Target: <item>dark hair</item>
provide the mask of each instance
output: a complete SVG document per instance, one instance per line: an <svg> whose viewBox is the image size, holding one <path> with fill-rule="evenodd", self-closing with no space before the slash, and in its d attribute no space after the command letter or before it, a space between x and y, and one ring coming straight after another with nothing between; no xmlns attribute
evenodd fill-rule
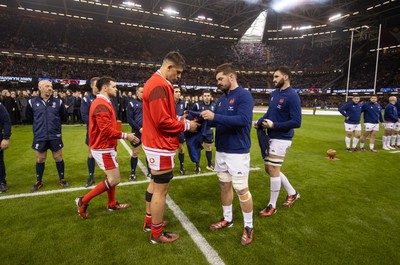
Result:
<svg viewBox="0 0 400 265"><path fill-rule="evenodd" d="M115 82L116 80L114 78L106 76L102 76L104 77L100 77L97 81L96 86L99 90L100 92L102 88L105 85L109 85L111 81Z"/></svg>
<svg viewBox="0 0 400 265"><path fill-rule="evenodd" d="M164 57L163 62L169 61L175 66L180 66L184 68L186 63L184 58L179 52L175 51L171 51Z"/></svg>
<svg viewBox="0 0 400 265"><path fill-rule="evenodd" d="M231 63L225 63L221 65L220 65L216 68L215 73L216 75L221 72L225 75L230 74L232 74L231 73L235 75L235 77L237 76L236 71L236 70Z"/></svg>
<svg viewBox="0 0 400 265"><path fill-rule="evenodd" d="M202 91L203 96L206 92L207 93L211 94L211 91L208 89L206 89Z"/></svg>
<svg viewBox="0 0 400 265"><path fill-rule="evenodd" d="M284 75L287 75L290 81L291 76L291 72L289 68L286 66L281 66L277 68L274 71L274 72L279 71Z"/></svg>
<svg viewBox="0 0 400 265"><path fill-rule="evenodd" d="M94 85L92 84L100 79L100 77L92 77L90 80L90 85Z"/></svg>

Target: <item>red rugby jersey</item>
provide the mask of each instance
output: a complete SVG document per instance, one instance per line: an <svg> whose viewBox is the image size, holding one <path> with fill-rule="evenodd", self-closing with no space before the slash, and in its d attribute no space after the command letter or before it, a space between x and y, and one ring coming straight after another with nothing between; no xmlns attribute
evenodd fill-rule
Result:
<svg viewBox="0 0 400 265"><path fill-rule="evenodd" d="M89 113L89 128L88 132L89 140L89 145L91 149L116 149L117 143L117 139L122 139L122 132L117 130L116 127L117 125L115 112L112 103L109 99L99 93L96 98L91 105Z"/></svg>
<svg viewBox="0 0 400 265"><path fill-rule="evenodd" d="M178 147L179 141L178 133L184 131L185 127L184 121L179 121L177 120L174 96L174 88L172 84L162 76L159 70L145 83L142 100L143 114L143 125L142 138L143 146L156 149L175 151Z"/></svg>

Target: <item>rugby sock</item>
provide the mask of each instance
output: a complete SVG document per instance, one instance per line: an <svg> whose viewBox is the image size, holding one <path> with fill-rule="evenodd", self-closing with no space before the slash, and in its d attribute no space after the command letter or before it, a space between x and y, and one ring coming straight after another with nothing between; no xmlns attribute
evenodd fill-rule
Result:
<svg viewBox="0 0 400 265"><path fill-rule="evenodd" d="M286 176L281 172L280 174L281 182L283 186L289 195L293 195L297 193L296 192L292 185L290 183Z"/></svg>
<svg viewBox="0 0 400 265"><path fill-rule="evenodd" d="M89 174L89 178L94 179L95 162L95 160L92 156L92 158L88 157L87 160L88 170Z"/></svg>
<svg viewBox="0 0 400 265"><path fill-rule="evenodd" d="M184 168L184 153L179 153L178 156L180 164L180 168Z"/></svg>
<svg viewBox="0 0 400 265"><path fill-rule="evenodd" d="M64 161L62 160L58 162L56 162L56 166L58 173L60 181L62 179L64 179L64 170L65 166L64 165Z"/></svg>
<svg viewBox="0 0 400 265"><path fill-rule="evenodd" d="M130 164L131 162L131 174L134 175L135 175L136 168L138 163L138 157L131 157Z"/></svg>
<svg viewBox="0 0 400 265"><path fill-rule="evenodd" d="M370 145L370 150L373 150L374 148L374 144L370 144L369 147Z"/></svg>
<svg viewBox="0 0 400 265"><path fill-rule="evenodd" d="M386 141L387 136L382 136L382 143L383 147L387 146Z"/></svg>
<svg viewBox="0 0 400 265"><path fill-rule="evenodd" d="M365 143L360 142L360 147L361 149L364 148Z"/></svg>
<svg viewBox="0 0 400 265"><path fill-rule="evenodd" d="M396 144L396 139L397 135L392 135L391 138L391 146L395 146Z"/></svg>
<svg viewBox="0 0 400 265"><path fill-rule="evenodd" d="M271 204L273 208L276 208L276 204L279 194L281 186L281 180L280 176L276 177L270 177L270 181L271 185L270 190L270 199L269 204Z"/></svg>
<svg viewBox="0 0 400 265"><path fill-rule="evenodd" d="M36 162L36 175L37 181L43 182L42 181L42 179L45 167L45 163L40 163Z"/></svg>
<svg viewBox="0 0 400 265"><path fill-rule="evenodd" d="M206 152L206 157L208 162L208 166L211 166L212 164L212 151L206 151L205 154Z"/></svg>
<svg viewBox="0 0 400 265"><path fill-rule="evenodd" d="M351 138L350 138L346 136L345 139L346 148L350 148L350 146Z"/></svg>
<svg viewBox="0 0 400 265"><path fill-rule="evenodd" d="M400 146L400 134L398 134L397 137L397 146Z"/></svg>
<svg viewBox="0 0 400 265"><path fill-rule="evenodd" d="M146 212L145 219L145 223L147 226L151 226L152 222L152 218L151 214Z"/></svg>
<svg viewBox="0 0 400 265"><path fill-rule="evenodd" d="M359 141L359 138L355 138L354 136L353 141L353 148L357 148L357 145Z"/></svg>
<svg viewBox="0 0 400 265"><path fill-rule="evenodd" d="M152 223L151 226L151 234L153 238L159 238L162 233L163 229L163 222L159 222L161 223Z"/></svg>
<svg viewBox="0 0 400 265"><path fill-rule="evenodd" d="M232 211L232 204L227 206L222 205L223 211L224 220L228 222L231 222L233 217L231 216L233 216Z"/></svg>
<svg viewBox="0 0 400 265"><path fill-rule="evenodd" d="M111 206L112 206L116 205L115 192L116 189L115 186L107 190L108 201L108 205Z"/></svg>
<svg viewBox="0 0 400 265"><path fill-rule="evenodd" d="M104 180L97 185L89 192L84 196L83 195L82 201L84 204L88 204L91 199L104 192L110 189L111 188L109 182L108 184L108 180Z"/></svg>
<svg viewBox="0 0 400 265"><path fill-rule="evenodd" d="M252 211L248 213L244 212L241 213L243 213L244 221L244 227L248 226L249 228L253 228L253 211Z"/></svg>
<svg viewBox="0 0 400 265"><path fill-rule="evenodd" d="M390 144L391 136L386 136L386 146L390 146Z"/></svg>

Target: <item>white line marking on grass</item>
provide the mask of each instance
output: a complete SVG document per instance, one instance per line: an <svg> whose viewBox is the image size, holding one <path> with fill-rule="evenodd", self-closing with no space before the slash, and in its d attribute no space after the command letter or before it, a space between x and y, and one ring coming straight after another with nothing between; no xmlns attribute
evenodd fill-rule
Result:
<svg viewBox="0 0 400 265"><path fill-rule="evenodd" d="M176 217L181 223L182 225L188 233L195 243L200 249L205 256L207 260L210 264L225 264L221 258L218 254L209 244L206 240L200 233L190 220L186 216L175 202L171 198L168 194L167 196L166 203Z"/></svg>

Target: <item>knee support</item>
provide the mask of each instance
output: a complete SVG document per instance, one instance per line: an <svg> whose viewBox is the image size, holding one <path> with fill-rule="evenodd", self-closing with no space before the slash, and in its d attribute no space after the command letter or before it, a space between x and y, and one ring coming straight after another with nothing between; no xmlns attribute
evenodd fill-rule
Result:
<svg viewBox="0 0 400 265"><path fill-rule="evenodd" d="M146 202L149 202L150 203L152 199L153 194L149 192L146 190L145 198Z"/></svg>
<svg viewBox="0 0 400 265"><path fill-rule="evenodd" d="M249 192L251 191L249 191L245 192L245 193L241 195L238 193L237 192L239 199L239 201L244 203L245 202L249 201L252 197L251 193Z"/></svg>
<svg viewBox="0 0 400 265"><path fill-rule="evenodd" d="M284 160L283 159L275 158L266 157L265 160L265 164L268 165L280 167L282 166Z"/></svg>
<svg viewBox="0 0 400 265"><path fill-rule="evenodd" d="M152 173L152 176L154 180L155 183L160 184L164 184L169 183L172 178L173 178L173 173L171 172L173 171L162 174L158 175L153 175Z"/></svg>

